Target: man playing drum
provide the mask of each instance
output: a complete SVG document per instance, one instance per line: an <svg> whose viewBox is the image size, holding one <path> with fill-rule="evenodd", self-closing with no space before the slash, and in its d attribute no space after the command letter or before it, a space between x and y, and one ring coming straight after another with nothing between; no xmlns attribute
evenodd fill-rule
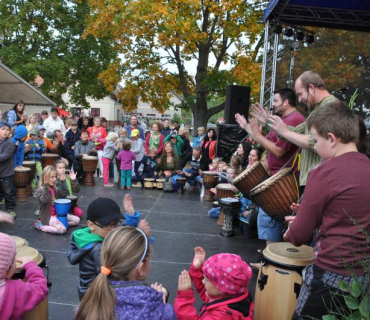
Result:
<svg viewBox="0 0 370 320"><path fill-rule="evenodd" d="M74 169L74 171L77 172L77 176L79 180L83 179L85 174L84 169L83 171L82 159L83 157L92 156L96 156L97 154L94 143L92 141L88 140L88 134L86 130L81 130L80 133L80 140L75 143L74 153L75 157L74 164L73 163Z"/></svg>
<svg viewBox="0 0 370 320"><path fill-rule="evenodd" d="M287 141L279 139L275 132L271 130L269 134L265 137L261 132L258 123L256 119L251 120L248 124L244 117L236 113L236 119L240 126L250 134L253 139L264 147L268 152L267 156L268 164L271 176L275 174L284 166L291 167L293 163L294 155L298 152L298 147ZM275 92L273 103L274 113L281 118L284 123L293 127L297 126L305 121L303 115L297 111L296 104L296 96L292 89L286 88ZM275 220L260 209L258 217L258 229L259 239L266 240L267 245L281 240L283 226L283 222ZM298 171L296 168L296 177L298 180Z"/></svg>

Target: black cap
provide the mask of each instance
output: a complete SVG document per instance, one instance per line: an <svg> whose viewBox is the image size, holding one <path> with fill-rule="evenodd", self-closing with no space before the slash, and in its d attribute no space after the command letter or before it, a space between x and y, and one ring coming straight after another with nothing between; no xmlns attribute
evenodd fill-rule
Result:
<svg viewBox="0 0 370 320"><path fill-rule="evenodd" d="M109 225L112 222L119 219L125 219L121 212L120 208L116 202L111 199L107 198L103 198L99 197L99 198L90 203L87 210L87 220L98 223L103 226Z"/></svg>
<svg viewBox="0 0 370 320"><path fill-rule="evenodd" d="M54 112L58 113L58 109L56 107L52 107L54 108L51 108L51 113Z"/></svg>
<svg viewBox="0 0 370 320"><path fill-rule="evenodd" d="M46 110L44 110L40 113L43 114L48 114L48 111Z"/></svg>

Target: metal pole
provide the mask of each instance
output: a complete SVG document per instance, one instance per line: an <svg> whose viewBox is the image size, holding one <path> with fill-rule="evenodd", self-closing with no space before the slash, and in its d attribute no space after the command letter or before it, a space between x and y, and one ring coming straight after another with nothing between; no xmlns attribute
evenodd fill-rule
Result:
<svg viewBox="0 0 370 320"><path fill-rule="evenodd" d="M269 43L268 45L269 35L269 26L270 22L268 20L265 24L264 39L264 47L263 60L262 69L261 84L260 101L260 105L262 106L264 105L265 85L266 74L267 64L267 59L268 53L269 47L268 49Z"/></svg>

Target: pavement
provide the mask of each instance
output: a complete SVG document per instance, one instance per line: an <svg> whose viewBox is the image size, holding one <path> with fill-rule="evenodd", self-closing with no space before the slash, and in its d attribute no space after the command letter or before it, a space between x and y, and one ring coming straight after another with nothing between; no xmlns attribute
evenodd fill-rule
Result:
<svg viewBox="0 0 370 320"><path fill-rule="evenodd" d="M258 255L257 250L264 247L264 242L254 239L246 239L239 230L236 230L236 237L220 237L220 228L216 224L216 220L207 217L207 212L212 206L212 202L202 202L199 195L199 190L189 191L182 195L175 193L165 193L161 190L134 188L130 191L103 187L102 180L95 178L96 186L92 187L81 186L81 190L78 196L78 204L86 214L89 203L98 197L107 197L113 199L123 208L122 201L124 195L129 192L133 198L135 210L141 213L141 218L147 219L150 225L154 241L150 272L146 283L160 282L170 293L169 301L171 305L176 295L178 274L183 270L189 268L194 253L193 248L201 245L205 250L208 256L222 252L226 252L238 254L248 263L257 261ZM36 220L34 213L38 208L37 198L31 198L26 202L18 203L16 210L17 218L14 225L0 224L0 231L26 239L31 247L36 248L45 256L50 272L50 279L53 285L48 297L49 305L49 319L58 320L72 319L73 312L79 302L77 291L78 275L78 266L73 266L69 263L66 254L71 233L79 227L86 226L86 219L83 217L79 226L70 228L65 235L57 235L40 232L34 228L33 224ZM255 269L248 289L254 294L257 273ZM196 305L200 307L201 303L198 298ZM3 203L0 210L4 209Z"/></svg>

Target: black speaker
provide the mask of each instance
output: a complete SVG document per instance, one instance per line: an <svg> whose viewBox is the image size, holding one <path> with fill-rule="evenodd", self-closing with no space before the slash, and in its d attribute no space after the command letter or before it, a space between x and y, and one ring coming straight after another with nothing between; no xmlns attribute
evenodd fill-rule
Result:
<svg viewBox="0 0 370 320"><path fill-rule="evenodd" d="M229 124L218 124L217 127L218 132L217 139L217 144L216 151L217 157L223 158L223 161L229 162L232 155L237 149L239 144L244 141L247 137L247 132L242 129L239 125Z"/></svg>
<svg viewBox="0 0 370 320"><path fill-rule="evenodd" d="M250 87L234 85L228 85L226 91L226 101L225 106L224 119L225 123L232 124L236 124L235 118L235 114L238 113L248 118L251 88Z"/></svg>

